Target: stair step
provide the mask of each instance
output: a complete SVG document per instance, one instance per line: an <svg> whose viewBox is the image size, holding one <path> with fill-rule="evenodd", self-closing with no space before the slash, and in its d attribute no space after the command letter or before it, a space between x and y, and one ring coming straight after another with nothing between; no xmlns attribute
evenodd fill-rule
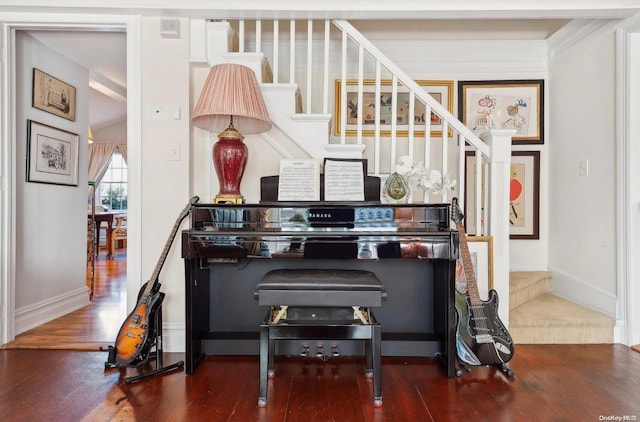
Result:
<svg viewBox="0 0 640 422"><path fill-rule="evenodd" d="M550 280L553 274L549 271L523 271L519 272L510 272L510 290L509 294L510 306L510 311L525 303L541 295L550 291Z"/></svg>
<svg viewBox="0 0 640 422"><path fill-rule="evenodd" d="M509 329L511 335L516 344L580 344L613 343L613 334L615 323L614 319L606 315L548 293L545 293L511 311Z"/></svg>

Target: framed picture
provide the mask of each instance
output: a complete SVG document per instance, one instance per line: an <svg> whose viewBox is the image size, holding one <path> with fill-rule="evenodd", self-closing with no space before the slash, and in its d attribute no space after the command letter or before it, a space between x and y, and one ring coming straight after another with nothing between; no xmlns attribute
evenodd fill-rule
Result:
<svg viewBox="0 0 640 422"><path fill-rule="evenodd" d="M485 301L488 297L488 293L493 287L493 238L490 236L467 236L467 243L472 263L480 297ZM462 292L466 286L466 282L464 275L462 260L458 259L456 265L456 287Z"/></svg>
<svg viewBox="0 0 640 422"><path fill-rule="evenodd" d="M358 117L358 80L346 80L346 98L342 100L342 80L335 80L335 134L338 135L342 132L341 111L343 107L347 109L347 119L345 128L347 136L355 136L357 132L358 119L362 120L363 130L363 136L373 136L375 127L375 107L380 105L380 126L381 136L390 136L392 111L392 80L381 80L381 97L379 101L375 101L375 80L368 79L363 81L363 109L362 116ZM403 137L408 136L410 118L414 121L414 137L425 137L425 117L426 106L417 98L414 102L414 116L409 117L409 92L404 86L398 86L396 120L397 118L397 135ZM415 81L449 111L453 114L453 81L420 80ZM431 126L431 137L441 137L443 125L440 117L432 112L429 117ZM452 136L454 132L450 128L447 136Z"/></svg>
<svg viewBox="0 0 640 422"><path fill-rule="evenodd" d="M76 121L76 88L38 69L33 68L33 89L32 106L36 108L67 119L72 121Z"/></svg>
<svg viewBox="0 0 640 422"><path fill-rule="evenodd" d="M28 134L27 153L27 182L34 182L64 185L78 186L79 165L78 161L79 145L79 135L52 127L44 124L29 120L27 130Z"/></svg>
<svg viewBox="0 0 640 422"><path fill-rule="evenodd" d="M517 133L512 140L513 144L544 144L544 80L505 80L503 81L458 81L459 111L458 116L466 126L478 135L490 129L515 129Z"/></svg>
<svg viewBox="0 0 640 422"><path fill-rule="evenodd" d="M539 239L540 199L540 151L513 151L511 158L509 204L510 239ZM467 150L465 164L465 222L467 234L482 234L483 230L476 227L476 211L474 206L476 199L475 167L476 165L475 154ZM485 187L485 172L481 171L481 203L484 203ZM481 221L485 220L482 215Z"/></svg>
<svg viewBox="0 0 640 422"><path fill-rule="evenodd" d="M481 224L483 227L477 228L477 214L475 205L477 199L476 176L476 157L474 151L465 151L465 174L464 189L465 195L464 208L464 220L465 230L468 235L481 235L484 233L484 216L481 210ZM484 187L486 182L485 177L484 165L481 170L481 203L484 207L485 195L485 191Z"/></svg>

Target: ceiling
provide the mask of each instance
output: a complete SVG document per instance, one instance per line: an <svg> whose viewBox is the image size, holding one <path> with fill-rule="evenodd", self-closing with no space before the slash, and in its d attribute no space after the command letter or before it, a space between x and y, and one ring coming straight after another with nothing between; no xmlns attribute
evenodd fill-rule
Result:
<svg viewBox="0 0 640 422"><path fill-rule="evenodd" d="M125 32L107 31L83 31L34 30L26 32L31 36L64 56L88 69L90 73L89 108L89 125L94 130L113 124L126 118L126 36ZM418 34L421 38L440 39L494 39L545 40L569 21L561 19L535 19L469 20L423 20L353 21L354 25L366 36L372 40L379 38L394 39L410 39Z"/></svg>

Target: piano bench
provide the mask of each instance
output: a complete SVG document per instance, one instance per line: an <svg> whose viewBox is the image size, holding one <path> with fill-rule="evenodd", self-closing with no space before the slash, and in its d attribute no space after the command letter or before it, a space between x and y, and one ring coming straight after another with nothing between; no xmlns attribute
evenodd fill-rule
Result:
<svg viewBox="0 0 640 422"><path fill-rule="evenodd" d="M274 376L275 341L283 340L364 340L365 350L366 375L373 378L373 391L374 407L382 406L381 385L381 327L369 308L379 307L386 298L385 288L373 272L359 270L323 269L279 269L268 272L256 286L255 296L260 306L269 306L269 310L260 328L260 372L258 406L265 407L267 403L267 387L268 379Z"/></svg>

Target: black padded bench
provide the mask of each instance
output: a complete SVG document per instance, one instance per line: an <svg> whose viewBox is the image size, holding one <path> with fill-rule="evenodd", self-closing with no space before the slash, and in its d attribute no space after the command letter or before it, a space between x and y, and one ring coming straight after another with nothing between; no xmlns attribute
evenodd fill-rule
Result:
<svg viewBox="0 0 640 422"><path fill-rule="evenodd" d="M255 294L260 306L268 306L269 310L265 319L260 326L260 381L258 404L261 408L267 405L267 379L274 376L275 341L284 339L343 340L365 340L366 375L373 378L373 392L374 406L378 407L382 405L381 385L381 328L369 308L379 307L386 298L385 288L373 272L358 270L324 269L277 269L269 272L261 279L256 288Z"/></svg>

